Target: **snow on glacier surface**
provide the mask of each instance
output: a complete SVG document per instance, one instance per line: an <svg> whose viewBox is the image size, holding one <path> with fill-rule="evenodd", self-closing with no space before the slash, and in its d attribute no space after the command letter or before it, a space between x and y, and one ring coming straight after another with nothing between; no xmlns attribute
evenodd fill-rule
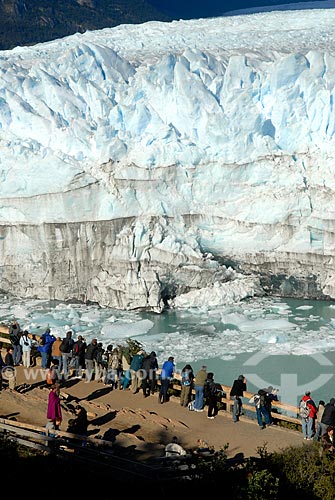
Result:
<svg viewBox="0 0 335 500"><path fill-rule="evenodd" d="M273 210L264 210L264 202L273 207L273 199L266 188L277 186L282 194L298 183L303 183L303 168L292 169L287 164L287 175L280 175L265 161L257 167L248 168L248 163L271 156L320 149L326 161L333 144L335 121L331 103L334 95L335 57L335 11L321 10L299 10L297 15L289 11L165 23L151 22L140 25L123 25L110 29L88 32L29 47L20 47L0 53L0 140L1 198L0 219L3 223L38 222L103 219L145 214L173 216L177 213L201 213L204 202L209 201L207 213L224 216L236 211L234 200L239 200L241 219L276 224L290 208L286 197L279 197ZM71 190L71 200L67 199L56 210L51 201L42 214L33 203L20 211L14 202L19 198L29 199L44 194L64 193ZM265 191L249 207L246 203L250 185ZM90 185L95 198L83 201L80 189ZM132 181L147 181L145 191L132 189ZM309 211L307 200L297 199L298 211ZM222 164L228 169L231 182L224 186ZM157 191L157 180L172 175L173 182L161 183ZM114 189L113 179L126 182L124 188ZM324 184L333 184L333 178L325 173ZM188 182L193 174L198 182ZM236 170L234 165L246 165Z"/></svg>

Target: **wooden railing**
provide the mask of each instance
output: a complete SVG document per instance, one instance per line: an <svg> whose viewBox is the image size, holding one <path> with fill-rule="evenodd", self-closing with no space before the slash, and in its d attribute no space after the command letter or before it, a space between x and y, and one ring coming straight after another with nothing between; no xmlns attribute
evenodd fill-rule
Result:
<svg viewBox="0 0 335 500"><path fill-rule="evenodd" d="M16 431L21 437L25 436L28 438L33 438L32 441L37 441L46 442L52 440L51 434L52 435L65 438L70 441L79 442L85 441L97 447L101 447L105 446L111 448L112 446L112 442L97 438L75 434L59 430L53 430L48 433L45 428L31 424L0 418L0 429L9 430L12 432Z"/></svg>
<svg viewBox="0 0 335 500"><path fill-rule="evenodd" d="M0 435L20 445L62 457L66 457L67 460L85 462L95 467L98 465L100 469L104 467L116 470L119 478L121 477L127 480L134 478L155 479L159 472L160 466L137 461L113 453L113 442L106 440L89 436L84 436L58 430L55 430L48 433L45 428L33 425L0 418Z"/></svg>
<svg viewBox="0 0 335 500"><path fill-rule="evenodd" d="M271 414L273 419L278 422L287 422L301 427L301 419L297 417L298 413L298 408L295 406L281 402L272 401L272 410ZM229 395L231 390L231 386L220 384L223 395L220 397L220 401L224 407L225 411L232 413L233 409L233 401L231 400ZM251 415L256 414L256 409L254 404L250 404L249 401L255 393L245 391L243 399L243 413L250 412ZM178 383L173 383L173 389L178 392L181 391L181 385ZM177 373L174 376L174 380L181 381L181 375ZM193 389L192 393L195 394L195 390ZM157 373L161 373L159 369Z"/></svg>
<svg viewBox="0 0 335 500"><path fill-rule="evenodd" d="M273 407L272 418L279 422L287 422L301 427L301 422L300 418L297 418L298 410L296 406L290 405L283 402L274 402L272 402L272 409ZM233 406L233 402L229 396L231 387L226 385L221 384L223 395L220 399L221 402L227 412L232 412ZM257 413L254 405L248 402L253 395L253 393L246 391L243 398L243 403L244 413L249 411L251 415ZM181 384L174 383L172 388L176 391L181 391ZM8 327L2 326L0 324L0 333L8 333ZM176 381L181 381L181 375L177 373L173 376ZM0 342L9 343L9 339L5 337L0 337ZM158 374L161 372L158 369Z"/></svg>

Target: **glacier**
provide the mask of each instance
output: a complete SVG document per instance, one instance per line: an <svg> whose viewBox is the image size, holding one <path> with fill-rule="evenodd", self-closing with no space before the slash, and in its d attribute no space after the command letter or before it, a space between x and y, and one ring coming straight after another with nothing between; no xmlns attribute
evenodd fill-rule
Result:
<svg viewBox="0 0 335 500"><path fill-rule="evenodd" d="M0 52L0 289L20 297L91 302L118 309L162 312L167 307L188 307L194 303L204 305L214 297L216 305L263 294L322 299L335 299L335 203L334 150L335 12L331 9L280 11L166 23L151 22L77 34L51 42Z"/></svg>

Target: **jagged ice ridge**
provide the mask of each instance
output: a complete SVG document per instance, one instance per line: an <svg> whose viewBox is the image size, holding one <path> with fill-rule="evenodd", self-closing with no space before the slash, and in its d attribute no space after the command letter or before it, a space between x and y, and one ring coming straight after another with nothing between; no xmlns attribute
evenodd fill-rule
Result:
<svg viewBox="0 0 335 500"><path fill-rule="evenodd" d="M166 305L184 307L214 300L215 304L266 293L311 298L335 298L334 264L335 199L334 156L335 13L332 9L278 12L166 23L151 22L140 25L128 25L72 36L52 42L0 52L0 164L1 180L0 203L0 288L20 296L65 300L78 299L122 309L143 309L161 312Z"/></svg>

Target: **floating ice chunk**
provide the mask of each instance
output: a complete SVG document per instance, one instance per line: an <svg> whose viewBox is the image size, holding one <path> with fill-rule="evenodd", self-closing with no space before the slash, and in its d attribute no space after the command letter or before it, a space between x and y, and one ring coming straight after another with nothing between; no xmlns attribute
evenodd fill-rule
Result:
<svg viewBox="0 0 335 500"><path fill-rule="evenodd" d="M253 297L264 293L260 288L258 278L252 277L243 277L222 283L216 282L211 286L200 289L196 289L184 294L177 296L170 304L171 308L183 309L188 308L197 308L198 312L200 311L205 312L207 309L224 305L233 304L248 297Z"/></svg>
<svg viewBox="0 0 335 500"><path fill-rule="evenodd" d="M269 320L260 318L252 321L245 320L236 326L238 326L239 330L243 331L274 330L280 330L295 329L296 325L283 318Z"/></svg>
<svg viewBox="0 0 335 500"><path fill-rule="evenodd" d="M265 332L264 334L258 337L258 339L261 343L274 344L282 343L286 342L286 337L275 334L272 333L274 332Z"/></svg>
<svg viewBox="0 0 335 500"><path fill-rule="evenodd" d="M59 316L55 317L51 314L40 314L36 315L32 315L31 322L36 325L35 328L41 328L41 329L49 327L63 327L67 325L68 323L68 318Z"/></svg>
<svg viewBox="0 0 335 500"><path fill-rule="evenodd" d="M99 310L91 310L84 313L81 316L81 321L86 322L92 324L96 324L96 323L101 321L101 314Z"/></svg>
<svg viewBox="0 0 335 500"><path fill-rule="evenodd" d="M20 320L21 318L25 318L29 313L29 309L25 308L27 307L18 306L16 307L12 307L10 313L11 311L12 318L15 319Z"/></svg>
<svg viewBox="0 0 335 500"><path fill-rule="evenodd" d="M133 338L137 336L145 334L153 327L154 323L149 320L142 320L137 322L131 323L122 323L106 324L102 327L101 332L103 335L107 336L111 339L122 338Z"/></svg>

